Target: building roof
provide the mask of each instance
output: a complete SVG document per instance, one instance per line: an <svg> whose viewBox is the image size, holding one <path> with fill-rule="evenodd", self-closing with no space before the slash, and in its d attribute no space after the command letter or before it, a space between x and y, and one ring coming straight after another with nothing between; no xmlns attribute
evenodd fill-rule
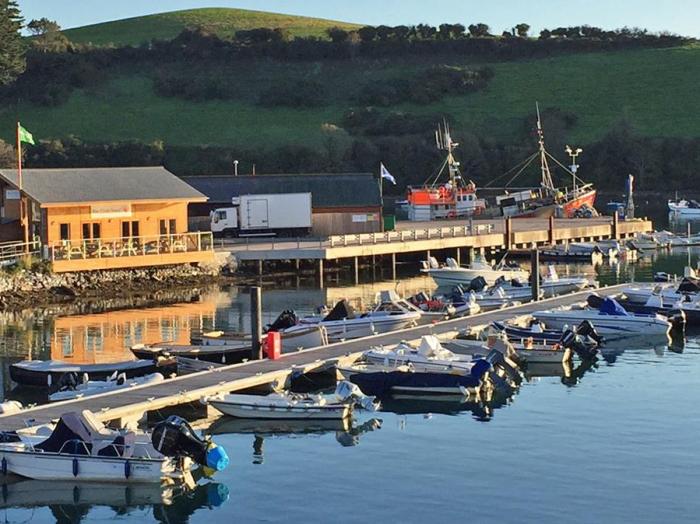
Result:
<svg viewBox="0 0 700 524"><path fill-rule="evenodd" d="M231 204L232 197L249 194L312 193L312 208L381 207L381 200L377 178L370 173L345 173L343 174L291 174L224 176L198 176L182 177L186 182L209 197L209 202L217 204Z"/></svg>
<svg viewBox="0 0 700 524"><path fill-rule="evenodd" d="M51 204L90 202L157 200L175 200L206 201L205 196L169 171L162 167L111 167L103 168L22 169L23 192L41 205ZM16 169L0 169L0 179L18 188Z"/></svg>

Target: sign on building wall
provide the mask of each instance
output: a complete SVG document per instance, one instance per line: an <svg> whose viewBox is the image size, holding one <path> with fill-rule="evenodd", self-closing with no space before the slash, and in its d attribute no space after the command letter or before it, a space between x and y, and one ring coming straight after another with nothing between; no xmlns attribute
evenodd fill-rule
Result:
<svg viewBox="0 0 700 524"><path fill-rule="evenodd" d="M6 200L19 200L20 198L20 192L19 190L7 189L5 193L5 196Z"/></svg>
<svg viewBox="0 0 700 524"><path fill-rule="evenodd" d="M94 205L90 206L91 212L91 218L95 219L106 218L111 218L130 217L132 213L130 204L106 204L104 205Z"/></svg>
<svg viewBox="0 0 700 524"><path fill-rule="evenodd" d="M374 213L367 214L352 214L352 222L357 223L363 223L377 221L378 219L378 214Z"/></svg>

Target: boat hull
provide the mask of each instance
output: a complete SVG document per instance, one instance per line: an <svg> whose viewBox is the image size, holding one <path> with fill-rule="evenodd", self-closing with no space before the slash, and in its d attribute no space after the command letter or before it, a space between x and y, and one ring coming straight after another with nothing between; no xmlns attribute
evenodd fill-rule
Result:
<svg viewBox="0 0 700 524"><path fill-rule="evenodd" d="M582 314L581 310L576 311L535 311L532 316L541 321L550 329L562 329L566 326L579 325L584 319L591 322L599 334L603 335L608 339L630 336L647 335L668 335L673 327L670 323L654 316L640 315L621 316L600 314Z"/></svg>
<svg viewBox="0 0 700 524"><path fill-rule="evenodd" d="M565 218L573 218L577 210L584 206L593 207L596 196L596 190L591 190L584 193L580 196L563 204L554 204L544 205L531 210L523 211L510 216L513 218L547 218L555 216L559 207L563 207L563 214Z"/></svg>
<svg viewBox="0 0 700 524"><path fill-rule="evenodd" d="M528 273L521 270L496 270L474 269L463 268L457 269L442 268L438 269L430 269L427 272L438 286L442 287L462 285L469 285L471 281L478 277L483 277L487 284L492 285L498 278L503 277L507 280L528 278Z"/></svg>
<svg viewBox="0 0 700 524"><path fill-rule="evenodd" d="M75 455L59 453L23 451L13 451L1 450L0 459L6 466L7 472L37 480L58 480L131 483L147 483L160 482L165 479L178 477L174 462L169 459L150 459Z"/></svg>
<svg viewBox="0 0 700 524"><path fill-rule="evenodd" d="M302 324L283 330L283 338L288 335L296 333L312 325L316 325L320 324L325 328L329 342L335 342L350 339L367 337L377 334L381 334L402 329L410 325L418 323L421 317L420 313L417 312L414 314L389 315L377 317L364 317L342 320L310 323L308 320L302 320Z"/></svg>
<svg viewBox="0 0 700 524"><path fill-rule="evenodd" d="M262 396L260 401L252 402L239 401L209 400L211 405L226 415L239 418L262 420L341 420L350 416L352 406L344 404L331 404L315 406L295 405L286 405L273 403L265 404Z"/></svg>

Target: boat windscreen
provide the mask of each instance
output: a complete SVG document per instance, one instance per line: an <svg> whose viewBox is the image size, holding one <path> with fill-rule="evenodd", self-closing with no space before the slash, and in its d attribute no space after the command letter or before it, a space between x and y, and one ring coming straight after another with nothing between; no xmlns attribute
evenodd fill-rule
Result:
<svg viewBox="0 0 700 524"><path fill-rule="evenodd" d="M622 305L619 304L616 300L609 297L605 297L600 307L600 312L606 314L610 315L623 316L628 316L627 312Z"/></svg>
<svg viewBox="0 0 700 524"><path fill-rule="evenodd" d="M333 321L347 319L351 319L355 318L354 310L347 300L343 299L336 304L333 308L323 320L324 321Z"/></svg>

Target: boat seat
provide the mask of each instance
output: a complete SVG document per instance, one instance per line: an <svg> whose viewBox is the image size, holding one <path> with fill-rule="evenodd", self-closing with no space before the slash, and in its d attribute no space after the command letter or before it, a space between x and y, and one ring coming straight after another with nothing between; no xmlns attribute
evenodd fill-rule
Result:
<svg viewBox="0 0 700 524"><path fill-rule="evenodd" d="M127 458L132 457L136 438L134 432L127 432L129 433L118 435L112 442L105 442L96 453L99 456L116 457L118 456Z"/></svg>

